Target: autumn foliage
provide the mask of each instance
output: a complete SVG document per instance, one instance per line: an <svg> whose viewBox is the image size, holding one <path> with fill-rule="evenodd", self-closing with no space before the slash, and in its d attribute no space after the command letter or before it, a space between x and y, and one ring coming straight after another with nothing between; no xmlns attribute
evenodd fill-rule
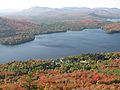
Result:
<svg viewBox="0 0 120 90"><path fill-rule="evenodd" d="M86 54L74 56L67 57L54 60L47 60L49 61L41 60L33 60L22 62L12 62L5 64L1 64L0 67L0 89L3 90L120 90L120 53L105 53L101 54Z"/></svg>

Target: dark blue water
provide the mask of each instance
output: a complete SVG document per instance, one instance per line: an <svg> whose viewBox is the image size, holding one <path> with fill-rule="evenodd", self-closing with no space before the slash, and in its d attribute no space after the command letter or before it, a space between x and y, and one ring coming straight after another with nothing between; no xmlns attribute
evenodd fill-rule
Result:
<svg viewBox="0 0 120 90"><path fill-rule="evenodd" d="M74 55L82 53L88 53L105 52L120 51L120 33L112 34L108 34L104 31L100 29L86 29L82 31L70 31L62 33L58 33L48 34L36 36L36 38L34 41L27 43L19 45L13 46L4 46L0 45L0 63L3 63L16 60L17 61L21 60L34 59L47 59L63 57L67 56Z"/></svg>

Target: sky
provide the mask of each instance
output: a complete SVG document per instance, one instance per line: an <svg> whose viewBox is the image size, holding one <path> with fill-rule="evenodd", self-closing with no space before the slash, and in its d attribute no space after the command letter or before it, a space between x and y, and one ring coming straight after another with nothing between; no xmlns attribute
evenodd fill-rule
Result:
<svg viewBox="0 0 120 90"><path fill-rule="evenodd" d="M36 6L43 7L59 8L66 7L87 7L91 8L100 7L117 8L120 8L120 0L0 0L0 10L5 9L25 9Z"/></svg>

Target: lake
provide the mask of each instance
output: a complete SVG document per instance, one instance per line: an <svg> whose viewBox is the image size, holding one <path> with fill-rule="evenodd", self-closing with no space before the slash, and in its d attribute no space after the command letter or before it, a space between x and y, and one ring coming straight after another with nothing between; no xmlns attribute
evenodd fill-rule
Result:
<svg viewBox="0 0 120 90"><path fill-rule="evenodd" d="M108 19L105 21L116 22L120 22L120 19Z"/></svg>
<svg viewBox="0 0 120 90"><path fill-rule="evenodd" d="M106 33L104 30L98 29L86 29L82 31L70 31L61 33L57 33L40 35L36 36L36 39L33 41L23 44L19 45L9 46L0 45L0 63L5 63L11 61L16 61L34 59L52 59L62 57L79 54L84 53L90 53L107 52L115 52L120 51L120 33L110 34Z"/></svg>

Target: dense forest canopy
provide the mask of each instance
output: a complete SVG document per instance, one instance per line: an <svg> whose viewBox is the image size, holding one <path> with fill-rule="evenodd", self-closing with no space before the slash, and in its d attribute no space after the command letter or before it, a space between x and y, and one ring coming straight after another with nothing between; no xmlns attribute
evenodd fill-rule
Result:
<svg viewBox="0 0 120 90"><path fill-rule="evenodd" d="M31 60L22 62L15 62L17 61L6 63L8 64L0 64L0 89L2 90L6 89L13 90L17 89L18 90L64 90L80 89L91 90L108 90L106 89L113 90L119 90L120 88L120 53L99 53L97 54L84 54L73 56L66 57L53 60Z"/></svg>

